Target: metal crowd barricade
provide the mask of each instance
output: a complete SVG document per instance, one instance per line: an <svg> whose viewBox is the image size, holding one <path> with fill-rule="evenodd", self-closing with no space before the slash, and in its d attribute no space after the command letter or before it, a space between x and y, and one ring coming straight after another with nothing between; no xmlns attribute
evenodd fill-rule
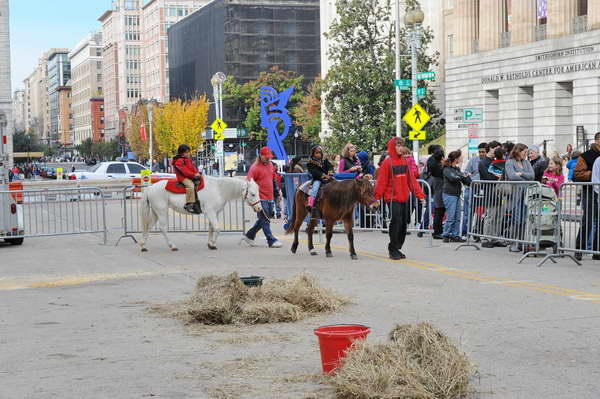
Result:
<svg viewBox="0 0 600 399"><path fill-rule="evenodd" d="M430 185L425 180L418 180L426 196L427 200L424 205L413 195L409 196L410 221L408 227L409 232L428 234L428 247L433 247L433 240L432 236L433 232L432 225L433 220L432 213L432 202L433 198ZM390 222L390 213L387 204L381 199L379 208L371 208L367 207L362 204L358 204L355 214L355 229L361 231L380 231L387 230ZM377 183L373 181L374 186Z"/></svg>
<svg viewBox="0 0 600 399"><path fill-rule="evenodd" d="M9 203L9 198L13 198L16 202L20 229L22 226L22 234L12 236L9 238L25 238L59 236L99 233L103 236L102 243L106 245L107 239L106 206L102 189L94 187L55 188L35 189L0 191L1 203Z"/></svg>
<svg viewBox="0 0 600 399"><path fill-rule="evenodd" d="M137 186L131 186L124 189L122 193L123 225L123 234L117 241L115 245L117 247L122 238L130 238L137 243L137 239L132 235L142 233L141 208L141 203L142 193ZM170 233L209 233L209 222L205 215L181 214L170 209L168 217L168 227L167 231ZM240 200L227 202L223 211L218 216L220 220L220 227L221 233L236 233L243 234L246 230L246 205L244 201ZM150 233L156 233L160 232L157 223L150 229Z"/></svg>
<svg viewBox="0 0 600 399"><path fill-rule="evenodd" d="M543 259L540 266L548 260L553 260L557 258L569 258L579 265L583 255L592 255L596 259L600 257L600 230L598 224L600 217L599 195L600 189L600 184L594 183L566 183L561 186L559 198L557 232L560 238L557 253L550 254Z"/></svg>
<svg viewBox="0 0 600 399"><path fill-rule="evenodd" d="M468 215L468 227L467 242L457 247L456 250L466 247L473 247L480 250L476 242L485 241L491 246L495 245L502 246L511 245L511 250L524 253L519 262L520 263L528 257L550 255L541 248L542 232L547 231L548 226L544 226L544 222L548 217L557 216L558 212L552 215L544 201L544 189L553 190L548 187L544 187L538 182L494 181L473 181L471 185L470 208ZM556 254L559 239L556 235L556 230L554 230L551 247Z"/></svg>

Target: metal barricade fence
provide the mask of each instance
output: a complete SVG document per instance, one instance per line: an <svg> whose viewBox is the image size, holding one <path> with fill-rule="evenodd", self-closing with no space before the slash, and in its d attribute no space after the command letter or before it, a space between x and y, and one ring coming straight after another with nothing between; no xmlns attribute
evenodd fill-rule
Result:
<svg viewBox="0 0 600 399"><path fill-rule="evenodd" d="M20 233L11 235L11 239L85 234L96 233L101 233L103 237L102 242L106 245L107 239L106 206L102 189L94 187L82 187L78 188L53 188L0 191L0 204L14 204L18 219ZM1 220L7 220L13 210L9 207L2 206Z"/></svg>
<svg viewBox="0 0 600 399"><path fill-rule="evenodd" d="M599 195L600 189L600 184L580 182L582 183L565 183L561 186L557 210L558 216L558 222L555 226L559 237L557 253L550 254L543 259L540 266L548 260L553 260L557 258L569 258L579 265L584 254L593 255L594 259L600 259L600 230L598 224L600 217Z"/></svg>
<svg viewBox="0 0 600 399"><path fill-rule="evenodd" d="M123 234L114 245L118 245L122 238L130 238L137 242L136 238L131 234L142 233L141 209L140 202L142 194L134 185L123 189L123 198L122 202L123 216ZM246 205L244 201L240 200L227 202L223 211L219 215L220 227L221 233L238 233L243 234L246 230ZM186 232L199 233L205 233L209 232L209 220L202 214L198 215L188 214L181 214L170 209L168 217L168 233L182 233ZM149 232L156 233L160 232L156 223Z"/></svg>
<svg viewBox="0 0 600 399"><path fill-rule="evenodd" d="M412 193L409 197L410 220L407 231L412 232L429 234L429 245L432 245L432 236L433 231L432 226L433 219L432 214L432 202L433 198L430 185L425 180L418 180L427 198L424 205ZM387 230L391 218L387 204L381 199L379 208L370 208L362 204L358 204L355 214L355 229L361 231L366 231ZM372 185L376 185L375 180Z"/></svg>
<svg viewBox="0 0 600 399"><path fill-rule="evenodd" d="M548 190L553 193L552 189L537 182L495 181L472 181L470 195L470 209L468 215L468 227L467 242L457 247L456 251L464 247L472 247L480 249L476 242L481 241L484 247L504 246L511 245L510 251L523 253L519 263L528 257L549 254L541 249L542 234L549 234L548 229L552 230L550 242L552 249L556 252L558 241L555 227L558 223L558 212L549 210L552 198ZM556 222L549 227L544 222L553 216ZM554 195L554 203L558 202Z"/></svg>

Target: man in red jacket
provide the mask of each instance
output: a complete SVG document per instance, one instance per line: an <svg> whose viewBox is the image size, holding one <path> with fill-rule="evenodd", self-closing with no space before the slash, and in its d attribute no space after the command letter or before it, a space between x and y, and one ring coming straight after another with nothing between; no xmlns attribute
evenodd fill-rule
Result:
<svg viewBox="0 0 600 399"><path fill-rule="evenodd" d="M257 245L254 240L258 231L262 229L265 235L270 248L282 248L282 243L271 233L270 221L269 217L272 215L274 204L274 183L276 180L276 169L271 162L274 153L266 146L260 150L260 154L257 160L251 167L246 178L249 180L253 179L259 187L259 194L261 205L264 210L257 214L258 218L254 226L242 237L242 241L253 247Z"/></svg>
<svg viewBox="0 0 600 399"><path fill-rule="evenodd" d="M172 163L178 182L182 183L186 188L186 203L184 207L186 211L195 214L200 214L201 212L200 206L196 199L196 185L200 179L200 174L196 166L190 157L190 146L183 144L178 147L178 155L174 157Z"/></svg>
<svg viewBox="0 0 600 399"><path fill-rule="evenodd" d="M394 137L388 141L387 147L389 156L384 161L381 166L375 190L375 197L377 201L383 198L390 210L391 220L389 227L390 242L388 246L390 259L396 260L407 258L401 251L404 244L407 230L407 226L410 220L410 208L409 199L411 191L419 200L424 201L425 196L420 186L417 181L415 174L410 170L410 166L403 154L405 150L405 143L403 139L398 137Z"/></svg>

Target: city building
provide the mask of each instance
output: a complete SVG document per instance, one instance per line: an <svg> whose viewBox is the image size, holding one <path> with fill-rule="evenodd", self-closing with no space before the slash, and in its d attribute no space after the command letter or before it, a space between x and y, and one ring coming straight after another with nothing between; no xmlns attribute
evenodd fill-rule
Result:
<svg viewBox="0 0 600 399"><path fill-rule="evenodd" d="M169 27L196 11L203 6L210 2L210 0L150 0L142 7L141 18L141 68L142 94L144 98L157 100L166 103L169 99L168 35L167 34Z"/></svg>
<svg viewBox="0 0 600 399"><path fill-rule="evenodd" d="M48 57L50 53L61 51L66 51L66 49L52 49L42 55L38 60L38 64L32 73L24 80L25 94L27 105L28 118L26 124L26 130L31 130L36 133L43 143L48 144L49 140L50 127L49 104L47 71Z"/></svg>
<svg viewBox="0 0 600 399"><path fill-rule="evenodd" d="M12 136L13 128L12 105L11 72L10 44L9 21L9 0L0 0L0 112L4 113L8 125L3 130L3 134L7 136L7 147L5 153L8 153L8 162L11 166L13 161L12 154Z"/></svg>
<svg viewBox="0 0 600 399"><path fill-rule="evenodd" d="M121 111L138 102L142 97L142 88L140 47L141 43L141 24L140 20L142 0L114 0L112 8L104 13L99 19L102 25L102 33L103 47L102 52L103 84L105 115L105 139L111 139L124 136L125 132L122 128L125 124L120 120Z"/></svg>
<svg viewBox="0 0 600 399"><path fill-rule="evenodd" d="M59 92L59 88L66 86L71 77L71 72L70 63L68 55L68 50L62 51L53 51L48 54L47 71L48 108L50 123L49 137L50 143L58 143L60 140L59 129L60 131L59 120L60 109Z"/></svg>
<svg viewBox="0 0 600 399"><path fill-rule="evenodd" d="M93 32L80 41L69 54L71 65L71 75L73 119L72 142L76 145L87 139L92 139L96 142L103 140L104 131L94 131L94 114L97 110L99 101L103 103L103 78L102 55L102 32Z"/></svg>
<svg viewBox="0 0 600 399"><path fill-rule="evenodd" d="M600 128L600 8L596 2L584 0L457 0L446 2L444 13L449 56L446 63L447 145L449 149L464 148L469 140L473 146L478 141L499 139L545 146L548 152L564 152L568 143L582 150Z"/></svg>
<svg viewBox="0 0 600 399"><path fill-rule="evenodd" d="M90 99L91 111L91 117L92 139L94 143L96 143L104 140L105 122L104 105L104 101L102 97L96 97Z"/></svg>
<svg viewBox="0 0 600 399"><path fill-rule="evenodd" d="M292 2L281 0L215 0L171 27L168 32L169 40L169 60L170 94L172 98L188 99L198 95L206 94L212 99L211 78L215 72L221 71L242 83L258 78L260 73L268 71L274 66L303 75L308 83L320 74L321 66L320 59L319 0L296 0ZM234 114L226 108L224 112L225 121L232 127L240 127L241 115Z"/></svg>
<svg viewBox="0 0 600 399"><path fill-rule="evenodd" d="M433 40L429 47L429 51L432 55L436 52L440 52L439 65L433 67L432 71L436 73L436 79L430 82L429 87L435 94L437 108L444 114L445 109L444 74L444 62L446 57L442 50L444 46L444 7L440 7L440 3L453 0L421 0L420 5L425 15L423 26L431 28L433 33ZM321 76L326 77L332 65L332 62L329 56L329 49L333 44L326 36L332 23L338 16L336 11L335 0L320 0L321 52ZM326 117L326 112L322 112L322 131L321 136L325 137L330 134L329 127ZM406 9L406 0L399 1L401 27L404 26L404 17ZM394 0L392 3L392 22L395 22L397 13ZM403 62L409 62L411 58L403 58ZM402 79L410 79L410 76L402 76ZM410 96L410 92L406 91L404 95ZM404 39L408 42L408 37ZM407 135L409 132L403 132Z"/></svg>
<svg viewBox="0 0 600 399"><path fill-rule="evenodd" d="M58 118L58 137L59 143L63 146L71 146L73 143L72 135L73 125L72 100L72 89L69 80L64 86L60 86L57 88L59 109Z"/></svg>
<svg viewBox="0 0 600 399"><path fill-rule="evenodd" d="M14 92L13 99L12 115L13 119L13 128L15 132L25 131L25 122L27 118L27 112L25 96L25 90L17 90Z"/></svg>

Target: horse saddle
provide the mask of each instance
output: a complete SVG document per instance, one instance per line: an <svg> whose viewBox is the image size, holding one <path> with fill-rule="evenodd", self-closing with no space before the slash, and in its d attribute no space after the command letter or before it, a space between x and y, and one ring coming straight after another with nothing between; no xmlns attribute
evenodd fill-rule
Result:
<svg viewBox="0 0 600 399"><path fill-rule="evenodd" d="M185 194L186 192L186 186L174 179L169 179L165 187L166 190L172 193L177 194ZM197 192L203 189L205 185L204 179L201 175L200 181L199 181L196 186L196 190Z"/></svg>
<svg viewBox="0 0 600 399"><path fill-rule="evenodd" d="M313 185L313 182L309 180L309 181L302 183L298 188L298 190L309 196ZM319 190L316 197L316 201L318 201L322 199L323 193L323 189L326 184L327 183L323 183L319 189Z"/></svg>

